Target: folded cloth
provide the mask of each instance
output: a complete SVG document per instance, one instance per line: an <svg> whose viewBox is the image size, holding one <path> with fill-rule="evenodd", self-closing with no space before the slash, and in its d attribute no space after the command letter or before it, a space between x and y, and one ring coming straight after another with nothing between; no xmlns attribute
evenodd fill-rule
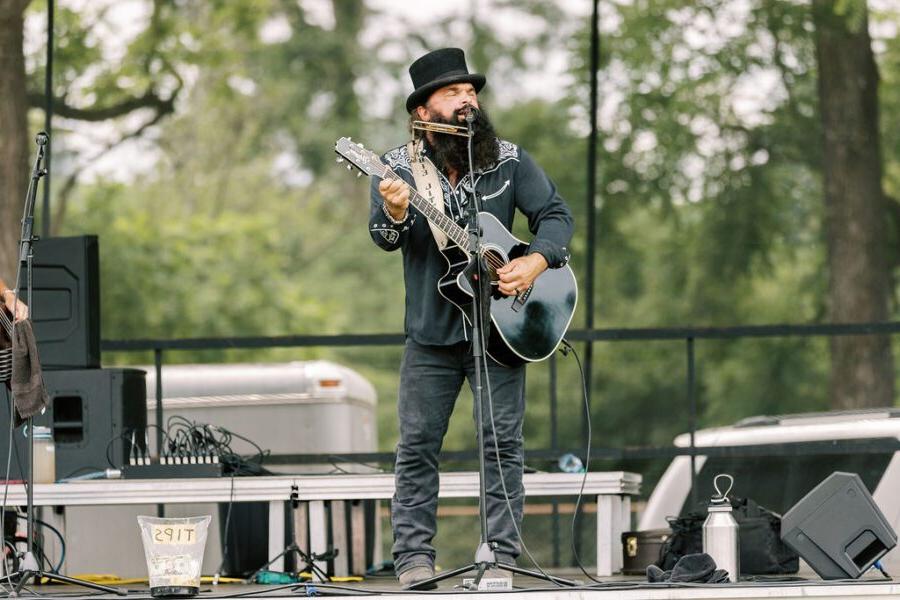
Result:
<svg viewBox="0 0 900 600"><path fill-rule="evenodd" d="M49 398L44 385L36 341L31 321L27 319L15 322L12 344L12 369L10 385L16 407L15 426L21 425L24 421L40 412L49 404Z"/></svg>
<svg viewBox="0 0 900 600"><path fill-rule="evenodd" d="M716 568L716 564L714 560L711 556L705 553L698 553L696 554L688 554L682 557L673 567L670 578L670 582L701 582L706 581Z"/></svg>
<svg viewBox="0 0 900 600"><path fill-rule="evenodd" d="M646 569L647 580L651 583L667 582L671 575L671 570L664 571L654 564L650 564Z"/></svg>
<svg viewBox="0 0 900 600"><path fill-rule="evenodd" d="M648 582L655 583L663 582L680 583L724 583L728 581L728 571L721 569L717 569L715 562L710 555L703 553L683 555L671 570L664 571L655 565L649 565L646 570Z"/></svg>
<svg viewBox="0 0 900 600"><path fill-rule="evenodd" d="M727 570L721 569L716 569L709 577L705 583L711 584L722 583L729 583L729 574Z"/></svg>

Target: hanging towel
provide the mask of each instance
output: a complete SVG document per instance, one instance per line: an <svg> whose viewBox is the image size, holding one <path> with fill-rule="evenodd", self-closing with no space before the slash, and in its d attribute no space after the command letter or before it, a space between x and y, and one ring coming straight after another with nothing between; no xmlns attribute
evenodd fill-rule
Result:
<svg viewBox="0 0 900 600"><path fill-rule="evenodd" d="M41 412L49 403L49 398L44 385L38 351L31 321L27 319L14 322L12 362L12 371L10 385L16 408L15 426L20 425L29 418Z"/></svg>

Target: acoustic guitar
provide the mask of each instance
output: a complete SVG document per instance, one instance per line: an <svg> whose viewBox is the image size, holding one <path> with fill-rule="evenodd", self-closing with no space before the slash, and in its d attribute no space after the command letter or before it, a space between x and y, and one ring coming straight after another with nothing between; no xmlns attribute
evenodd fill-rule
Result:
<svg viewBox="0 0 900 600"><path fill-rule="evenodd" d="M545 270L526 291L516 296L506 296L499 291L497 269L527 252L528 244L513 236L496 217L487 212L479 212L479 220L482 231L482 257L487 266L491 287L489 311L492 325L487 343L487 352L496 362L510 367L545 359L553 353L565 334L573 317L577 300L577 282L570 266ZM471 323L472 305L475 295L469 277L475 262L465 249L468 245L468 232L441 211L382 162L376 154L349 138L343 137L336 142L335 152L353 167L370 176L403 181L410 191L410 204L443 232L451 243L442 252L449 268L438 284L439 293L462 311L465 319Z"/></svg>

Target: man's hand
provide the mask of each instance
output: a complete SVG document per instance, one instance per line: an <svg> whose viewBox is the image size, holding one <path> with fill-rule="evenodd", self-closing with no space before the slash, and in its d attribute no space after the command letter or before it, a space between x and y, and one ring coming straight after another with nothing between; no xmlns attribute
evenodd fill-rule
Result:
<svg viewBox="0 0 900 600"><path fill-rule="evenodd" d="M379 191L384 201L389 214L397 221L404 219L407 213L409 201L409 189L403 181L399 179L383 179L379 184Z"/></svg>
<svg viewBox="0 0 900 600"><path fill-rule="evenodd" d="M24 320L28 318L28 309L27 305L15 296L13 290L8 289L3 292L3 302L6 308L13 314L16 321Z"/></svg>
<svg viewBox="0 0 900 600"><path fill-rule="evenodd" d="M536 252L525 256L514 259L496 271L499 276L499 290L506 295L515 295L526 292L537 277L548 268L548 264L544 256Z"/></svg>

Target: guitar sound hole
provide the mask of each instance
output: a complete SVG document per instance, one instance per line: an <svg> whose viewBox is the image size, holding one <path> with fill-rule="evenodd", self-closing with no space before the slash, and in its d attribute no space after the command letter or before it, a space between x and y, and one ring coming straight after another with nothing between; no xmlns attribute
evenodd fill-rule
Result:
<svg viewBox="0 0 900 600"><path fill-rule="evenodd" d="M490 276L491 283L495 283L499 281L499 277L496 272L497 269L503 266L507 263L507 260L503 254L497 250L492 248L487 248L483 254Z"/></svg>

